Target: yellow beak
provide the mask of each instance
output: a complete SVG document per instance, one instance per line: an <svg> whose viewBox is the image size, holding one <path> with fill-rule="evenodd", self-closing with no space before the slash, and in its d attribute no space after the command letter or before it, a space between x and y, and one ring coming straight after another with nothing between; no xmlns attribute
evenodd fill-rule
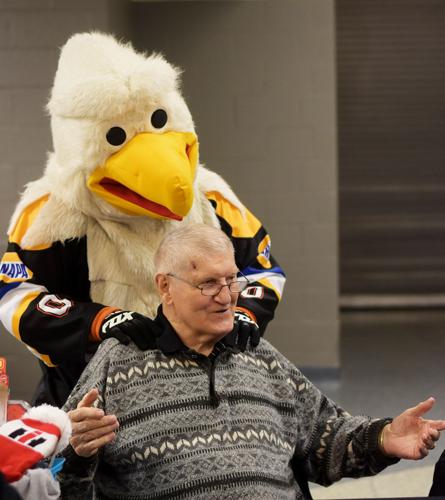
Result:
<svg viewBox="0 0 445 500"><path fill-rule="evenodd" d="M97 167L87 180L87 187L95 194L127 214L153 217L159 219L171 219L180 220L187 215L193 204L193 185L198 159L198 143L196 135L190 132L167 132L162 134L142 133L134 137L120 150L108 158L104 165Z"/></svg>

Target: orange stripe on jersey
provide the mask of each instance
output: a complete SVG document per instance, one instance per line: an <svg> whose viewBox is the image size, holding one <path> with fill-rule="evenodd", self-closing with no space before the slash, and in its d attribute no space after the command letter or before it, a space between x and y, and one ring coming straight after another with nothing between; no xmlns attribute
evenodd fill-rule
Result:
<svg viewBox="0 0 445 500"><path fill-rule="evenodd" d="M89 340L93 342L100 342L103 340L100 336L100 328L102 324L105 317L114 312L121 309L115 307L107 306L100 310L93 320L90 331L89 336Z"/></svg>
<svg viewBox="0 0 445 500"><path fill-rule="evenodd" d="M256 317L253 313L253 312L243 307L239 306L237 306L235 310L243 313L247 315L250 319L256 323L257 323L257 321Z"/></svg>
<svg viewBox="0 0 445 500"><path fill-rule="evenodd" d="M25 208L20 215L14 228L9 235L9 241L18 244L22 246L21 242L26 233L31 226L40 211L48 200L49 195L45 195L32 203ZM30 250L43 250L49 248L51 244L44 244L31 247L21 247Z"/></svg>
<svg viewBox="0 0 445 500"><path fill-rule="evenodd" d="M206 192L207 198L216 202L216 214L224 219L232 228L232 233L233 237L244 238L250 238L255 236L258 231L262 226L260 222L249 210L245 209L245 217L238 208L231 203L218 192L216 191Z"/></svg>

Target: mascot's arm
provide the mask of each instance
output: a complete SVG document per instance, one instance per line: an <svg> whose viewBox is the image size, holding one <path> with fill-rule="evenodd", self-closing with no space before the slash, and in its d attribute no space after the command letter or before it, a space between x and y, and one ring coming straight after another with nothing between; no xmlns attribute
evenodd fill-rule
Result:
<svg viewBox="0 0 445 500"><path fill-rule="evenodd" d="M104 305L92 303L89 297L89 288L85 238L77 239L29 248L24 248L21 244L21 238L26 230L26 226L32 223L33 217L31 212L37 208L32 206L24 210L15 227L10 233L8 247L0 263L0 318L5 328L19 340L25 343L36 356L49 366L54 366L66 360L84 359L85 351L92 322Z"/></svg>
<svg viewBox="0 0 445 500"><path fill-rule="evenodd" d="M258 324L262 335L268 323L274 317L274 311L281 298L285 281L284 273L270 253L271 242L268 233L257 218L246 209L244 214L216 190L205 194L214 208L222 229L231 239L235 249L235 257L237 265L241 272L250 280L250 284L241 294L238 301L237 308L248 316Z"/></svg>

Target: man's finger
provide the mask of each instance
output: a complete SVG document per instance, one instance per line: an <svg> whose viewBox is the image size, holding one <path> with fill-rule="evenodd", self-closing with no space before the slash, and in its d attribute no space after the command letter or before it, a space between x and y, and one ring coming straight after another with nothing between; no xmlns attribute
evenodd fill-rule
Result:
<svg viewBox="0 0 445 500"><path fill-rule="evenodd" d="M407 410L406 409L406 413L412 416L419 417L420 417L429 411L433 406L435 402L435 398L431 397L426 400L420 403L416 406Z"/></svg>
<svg viewBox="0 0 445 500"><path fill-rule="evenodd" d="M422 441L424 446L429 450L434 449L435 445L435 443L430 434L428 433L426 433L426 434L422 436Z"/></svg>
<svg viewBox="0 0 445 500"><path fill-rule="evenodd" d="M96 388L92 388L87 394L86 393L80 402L78 403L77 408L90 407L94 404L98 397L98 391Z"/></svg>
<svg viewBox="0 0 445 500"><path fill-rule="evenodd" d="M433 427L431 427L430 430L430 436L433 441L438 441L440 437L440 434L439 430L438 430Z"/></svg>
<svg viewBox="0 0 445 500"><path fill-rule="evenodd" d="M431 425L429 425L423 438L421 438L425 441L430 441L434 444L439 440L440 436L440 432Z"/></svg>
<svg viewBox="0 0 445 500"><path fill-rule="evenodd" d="M91 429L87 431L82 432L73 434L73 438L78 438L79 442L85 443L93 442L117 430L119 426L117 421L112 424L98 428Z"/></svg>
<svg viewBox="0 0 445 500"><path fill-rule="evenodd" d="M70 438L70 443L77 455L85 457L89 457L94 455L101 448L114 440L116 436L115 432L112 432L95 440L85 443L80 441L74 437Z"/></svg>
<svg viewBox="0 0 445 500"><path fill-rule="evenodd" d="M430 426L434 429L438 431L440 431L445 430L445 420L431 420L433 421L429 421Z"/></svg>
<svg viewBox="0 0 445 500"><path fill-rule="evenodd" d="M117 418L113 415L111 416L105 416L99 419L87 419L76 422L72 422L72 430L73 434L79 434L88 432L92 430L97 429L103 428L117 423Z"/></svg>
<svg viewBox="0 0 445 500"><path fill-rule="evenodd" d="M104 417L104 412L102 409L87 407L69 411L68 413L69 417L72 422L80 422L84 420L91 419L100 419Z"/></svg>

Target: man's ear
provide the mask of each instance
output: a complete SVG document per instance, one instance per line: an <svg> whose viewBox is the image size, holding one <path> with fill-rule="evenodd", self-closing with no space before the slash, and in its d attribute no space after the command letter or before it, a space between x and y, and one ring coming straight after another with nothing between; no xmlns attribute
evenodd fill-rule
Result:
<svg viewBox="0 0 445 500"><path fill-rule="evenodd" d="M171 301L170 292L170 282L167 275L161 273L155 274L155 282L158 293L162 302L167 304Z"/></svg>

